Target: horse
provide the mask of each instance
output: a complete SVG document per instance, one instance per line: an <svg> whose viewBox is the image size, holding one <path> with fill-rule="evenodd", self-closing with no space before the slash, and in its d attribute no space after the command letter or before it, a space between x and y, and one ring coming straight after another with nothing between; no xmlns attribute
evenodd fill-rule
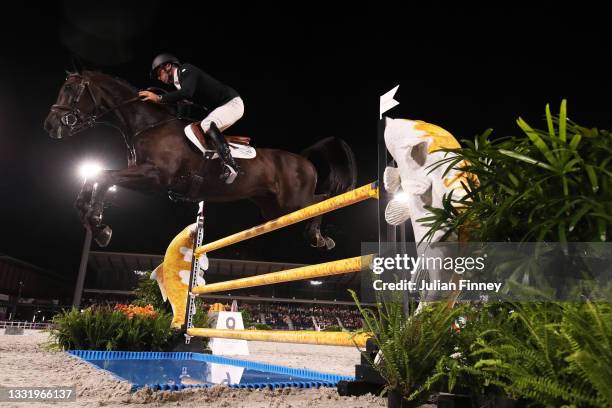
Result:
<svg viewBox="0 0 612 408"><path fill-rule="evenodd" d="M91 230L94 239L99 246L104 247L110 242L112 234L110 226L102 223L105 197L110 187L116 186L143 192L164 192L174 200L221 202L249 199L258 206L265 221L270 220L355 188L356 180L356 169L354 153L345 141L336 137L328 137L319 141L299 154L271 148L256 148L256 156L251 159L236 159L243 173L231 184L226 184L218 178L222 170L220 161L207 158L185 137L184 129L188 122L168 106L141 101L138 97L138 89L123 80L98 71L82 70L82 72L69 72L43 125L51 138L58 139L75 135L99 125L110 125L122 134L127 149L128 167L120 170L105 170L95 177L85 181L75 201L75 206L84 227ZM305 233L312 247L330 250L335 246L334 240L321 232L321 216L307 221Z"/></svg>

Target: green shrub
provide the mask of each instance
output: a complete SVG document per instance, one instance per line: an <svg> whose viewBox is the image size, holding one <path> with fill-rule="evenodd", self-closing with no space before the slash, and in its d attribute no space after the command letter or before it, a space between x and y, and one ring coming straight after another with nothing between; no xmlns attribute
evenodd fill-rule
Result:
<svg viewBox="0 0 612 408"><path fill-rule="evenodd" d="M469 192L464 198L456 199L451 196L445 198L443 208L431 208L432 216L423 219L430 227L429 236L441 229L447 229L447 234L458 233L460 229L476 242L516 242L529 241L588 242L607 241L612 222L612 133L606 130L582 127L568 119L564 99L558 116L553 116L546 105L546 130L533 129L520 117L517 122L524 135L490 139L491 129L472 140L462 140L464 147L456 149L440 149L456 155L437 162L434 167L446 166L447 172L465 160L470 164L461 169L478 176L479 184L470 181Z"/></svg>
<svg viewBox="0 0 612 408"><path fill-rule="evenodd" d="M272 330L271 326L267 325L268 324L257 323L252 326L253 327L257 330Z"/></svg>
<svg viewBox="0 0 612 408"><path fill-rule="evenodd" d="M135 316L131 317L119 311L106 307L91 307L82 312L75 308L64 311L54 317L51 335L54 342L63 349L141 351L163 351L170 341L172 334L170 327L171 315L166 313L159 313L154 317Z"/></svg>
<svg viewBox="0 0 612 408"><path fill-rule="evenodd" d="M475 398L506 396L505 390L491 382L490 376L487 372L476 367L482 359L481 355L474 351L483 337L489 336L493 333L506 332L521 333L521 337L527 337L527 332L514 319L510 319L512 308L508 303L496 303L492 302L479 305L464 304L457 307L463 323L456 328L453 345L452 352L441 356L437 363L433 375L425 382L425 387L430 390L435 389L446 392L457 392L463 394L468 394Z"/></svg>
<svg viewBox="0 0 612 408"><path fill-rule="evenodd" d="M193 322L193 327L209 327L210 323L210 318L208 314L208 310L204 307L205 301L197 296L195 299L196 313L192 316Z"/></svg>
<svg viewBox="0 0 612 408"><path fill-rule="evenodd" d="M481 332L472 348L471 358L477 358L473 366L488 382L502 388L506 394L515 398L527 398L545 406L612 407L612 317L612 310L609 304L597 304L588 302L529 302L512 304L513 312L508 320L517 324L512 330L507 325L503 328Z"/></svg>
<svg viewBox="0 0 612 408"><path fill-rule="evenodd" d="M136 299L134 300L133 304L140 306L152 305L157 310L164 310L169 311L170 309L169 304L164 301L159 288L157 281L150 279L151 271L147 271L140 276L139 276L137 288L134 291Z"/></svg>
<svg viewBox="0 0 612 408"><path fill-rule="evenodd" d="M243 319L243 323L244 327L248 327L254 324L254 322L253 318L251 314L248 310L244 309L246 310L241 310L242 317Z"/></svg>

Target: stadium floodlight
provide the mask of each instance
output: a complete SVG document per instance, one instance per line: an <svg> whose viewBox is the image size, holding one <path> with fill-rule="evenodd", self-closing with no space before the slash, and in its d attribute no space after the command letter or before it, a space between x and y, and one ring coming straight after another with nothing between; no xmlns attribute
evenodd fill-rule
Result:
<svg viewBox="0 0 612 408"><path fill-rule="evenodd" d="M99 163L91 161L83 162L79 167L79 173L81 177L85 180L96 176L102 171L102 167Z"/></svg>

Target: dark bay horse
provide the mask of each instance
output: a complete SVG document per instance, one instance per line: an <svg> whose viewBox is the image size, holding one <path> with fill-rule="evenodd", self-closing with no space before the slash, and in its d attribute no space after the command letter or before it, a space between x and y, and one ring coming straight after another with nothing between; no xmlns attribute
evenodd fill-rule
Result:
<svg viewBox="0 0 612 408"><path fill-rule="evenodd" d="M112 231L109 226L102 223L105 196L109 188L114 185L135 190L165 192L176 198L192 201L222 202L249 199L258 205L265 220L270 220L354 188L356 181L355 155L343 140L336 138L326 138L298 154L275 149L257 148L255 159L236 159L243 171L233 184L227 185L218 178L221 171L220 161L204 159L202 154L184 135L185 121L176 116L169 107L140 101L137 96L138 90L125 82L94 70L80 73L69 73L43 125L51 137L58 139L76 134L100 124L108 124L118 129L124 138L128 153L128 167L121 170L105 170L94 179L86 180L77 198L75 205L85 227L91 229L98 245L105 246L110 242ZM306 234L312 246L330 249L335 245L334 240L321 234L321 217L307 221Z"/></svg>

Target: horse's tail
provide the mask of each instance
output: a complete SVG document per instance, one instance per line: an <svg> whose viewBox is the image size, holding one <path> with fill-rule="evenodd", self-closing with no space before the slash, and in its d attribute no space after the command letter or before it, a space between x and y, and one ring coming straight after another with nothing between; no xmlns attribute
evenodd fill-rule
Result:
<svg viewBox="0 0 612 408"><path fill-rule="evenodd" d="M357 180L357 170L355 157L353 151L345 141L339 138L333 137L328 137L303 150L300 154L313 163L317 172L317 179L316 194L325 194L331 197L345 192L355 188Z"/></svg>

